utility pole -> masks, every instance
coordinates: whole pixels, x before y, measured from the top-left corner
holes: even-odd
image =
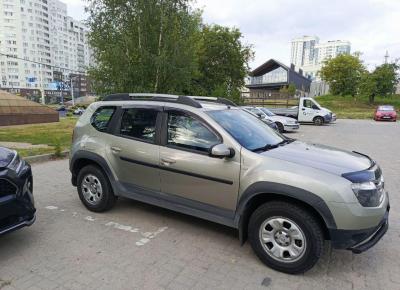
[[[388,63],[389,55],[387,50],[386,53],[384,57],[385,59],[385,64],[387,64]]]
[[[74,99],[73,82],[73,76],[72,78],[71,76],[70,81],[71,94],[72,106],[76,105],[75,104]]]
[[[40,84],[41,100],[42,104],[45,105],[45,96],[44,92],[43,77],[43,73],[42,66],[40,63],[39,65],[40,73],[39,71],[40,77]]]

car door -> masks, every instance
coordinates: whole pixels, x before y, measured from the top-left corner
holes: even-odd
[[[198,116],[188,112],[174,109],[166,109],[164,114],[161,144],[160,151],[160,164],[161,188],[163,193],[174,196],[180,197],[181,202],[190,201],[190,206],[202,208],[209,206],[212,208],[226,210],[233,212],[236,207],[239,184],[240,162],[240,152],[236,152],[236,158],[214,158],[209,155],[210,148],[214,145],[219,144],[224,142],[221,136],[206,122]]]
[[[315,115],[315,111],[313,108],[314,103],[309,99],[303,99],[302,102],[303,102],[299,114],[300,114],[298,118],[300,120],[298,121],[307,122],[312,122]]]
[[[107,142],[108,148],[107,155],[118,178],[120,183],[126,190],[131,191],[138,188],[158,192],[160,191],[160,178],[158,166],[159,162],[159,151],[157,123],[159,123],[158,118],[161,118],[162,107],[150,106],[137,106],[128,107],[122,108],[119,113],[119,120],[113,135],[109,135]]]

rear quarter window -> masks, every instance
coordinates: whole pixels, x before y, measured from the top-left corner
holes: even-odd
[[[91,118],[91,125],[97,130],[101,132],[106,132],[108,128],[110,122],[116,110],[116,107],[99,107],[94,113]]]

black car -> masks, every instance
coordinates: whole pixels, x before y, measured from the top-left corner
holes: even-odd
[[[34,200],[32,192],[33,181],[32,176],[31,166],[20,157],[17,152],[0,146],[0,235],[7,233],[25,226],[29,226],[35,222],[35,213]]]

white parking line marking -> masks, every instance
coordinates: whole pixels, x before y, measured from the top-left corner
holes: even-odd
[[[95,218],[94,218],[90,216],[86,216],[85,219],[85,220],[93,222],[94,220],[95,222]]]
[[[55,210],[59,208],[56,206],[46,206],[46,209],[53,210]]]
[[[125,225],[112,221],[107,221],[102,225],[109,227],[131,233],[139,233],[142,237],[134,244],[137,246],[142,246],[148,243],[158,235],[168,229],[168,227],[162,227],[158,228],[155,232],[141,232],[139,228],[127,225]],[[59,207],[55,206],[47,206],[44,208],[51,210],[57,210],[60,212],[66,212],[66,210],[64,209],[59,209]],[[91,216],[90,216],[83,217],[84,220],[92,222],[96,222],[94,221],[101,222],[95,218]],[[74,211],[72,214],[73,217],[78,217],[79,213]]]
[[[138,246],[142,246],[149,242],[150,240],[154,238],[159,234],[163,232],[169,228],[167,227],[161,227],[155,232],[146,232],[141,234],[146,238],[143,238],[136,242],[137,247]]]
[[[129,232],[135,233],[140,231],[139,230],[138,228],[133,228],[130,226],[124,225],[114,222],[109,222],[104,225],[109,226],[111,226],[117,229],[122,230]]]

